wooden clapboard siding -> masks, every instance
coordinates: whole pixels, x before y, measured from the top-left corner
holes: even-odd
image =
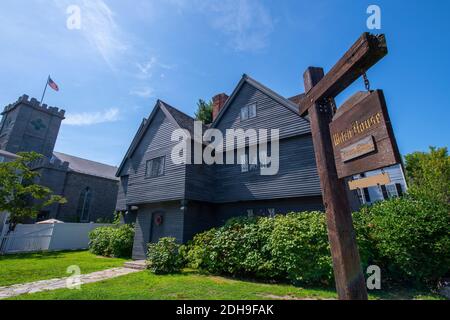
[[[253,129],[257,130],[262,129],[280,129],[280,138],[283,138],[310,133],[310,126],[308,121],[301,117],[293,111],[283,106],[272,98],[248,83],[245,83],[240,90],[221,118],[219,122],[215,124],[216,128],[222,131],[225,137],[226,129]],[[243,121],[240,120],[240,112],[242,107],[257,103],[257,117]]]
[[[314,151],[310,130],[309,122],[265,93],[248,83],[244,83],[232,102],[227,108],[215,127],[223,132],[225,138],[226,129],[280,129],[280,172],[274,176],[261,176],[259,171],[246,173],[241,173],[240,165],[233,165],[215,166],[215,177],[216,177],[214,202],[226,202],[283,198],[292,197],[313,196],[321,194],[320,185],[315,162]],[[257,103],[257,117],[243,121],[240,120],[240,112],[242,107],[253,103]]]
[[[127,200],[128,205],[183,199],[185,191],[185,181],[186,169],[185,165],[174,164],[171,160],[171,153],[172,149],[176,143],[171,142],[171,136],[176,127],[164,114],[159,108],[153,118],[147,130],[143,135],[136,149],[132,155],[130,160],[129,177]],[[161,156],[166,156],[164,176],[151,178],[146,178],[146,162]]]
[[[314,151],[310,135],[304,135],[287,139],[280,140],[280,166],[278,174],[273,176],[262,176],[259,171],[242,173],[240,165],[232,165],[216,166],[215,170],[216,176],[220,179],[215,188],[215,202],[227,202],[284,198],[295,197],[313,196],[320,195],[321,190],[314,158]]]
[[[181,210],[179,201],[174,201],[170,202],[160,203],[142,205],[139,207],[135,227],[135,236],[132,255],[135,260],[145,259],[147,251],[147,244],[151,242],[152,234],[153,214],[160,214],[164,216],[163,223],[159,226],[158,235],[160,237],[174,237],[179,243],[183,242],[184,212]]]
[[[129,175],[125,175],[120,177],[117,200],[116,207],[116,211],[126,211],[127,209],[127,204],[126,206],[127,198],[127,194]]]

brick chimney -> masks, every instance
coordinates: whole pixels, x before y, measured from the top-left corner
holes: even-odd
[[[227,96],[224,92],[213,97],[213,105],[212,118],[214,122],[215,120],[225,104],[228,98],[228,94]]]

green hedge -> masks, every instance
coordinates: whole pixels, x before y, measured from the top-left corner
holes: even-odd
[[[236,276],[244,276],[268,279],[288,279],[294,283],[317,284],[330,284],[332,280],[332,263],[329,248],[324,214],[319,212],[306,212],[298,214],[279,215],[274,218],[264,218],[250,219],[242,218],[230,220],[224,227],[211,230],[196,236],[187,247],[186,259],[189,267],[196,268],[216,274],[224,274]]]
[[[89,236],[90,240],[89,245],[89,249],[92,253],[103,256],[112,257],[122,257],[127,258],[131,257],[134,238],[134,226],[125,224],[124,225],[109,227],[100,227],[90,232]]]
[[[393,282],[409,282],[415,284],[435,286],[440,278],[449,274],[450,262],[450,216],[446,206],[441,204],[405,197],[376,203],[372,206],[363,208],[358,212],[354,214],[354,223],[357,234],[358,242],[364,266],[375,264],[381,268],[383,280],[387,278]]]
[[[333,281],[332,262],[328,242],[325,215],[319,212],[304,212],[277,216],[273,218],[260,218],[252,219],[242,218],[230,220],[225,226],[196,235],[183,251],[188,267],[216,274],[279,280],[288,280],[296,284],[317,284],[330,285]],[[364,271],[368,265],[378,265],[382,272],[382,280],[386,285],[406,282],[418,285],[436,286],[438,280],[449,274],[450,258],[450,216],[446,206],[414,199],[409,196],[376,203],[354,214],[354,223]]]

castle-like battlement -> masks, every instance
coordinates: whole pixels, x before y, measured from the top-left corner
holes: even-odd
[[[53,169],[57,170],[68,171],[69,169],[69,162],[62,162],[61,160],[53,158],[54,159],[50,159],[46,157],[36,160],[30,164],[33,169],[44,168]]]
[[[58,107],[52,107],[45,104],[41,105],[39,101],[37,99],[33,98],[29,99],[29,95],[24,95],[20,97],[19,97],[17,101],[13,103],[6,106],[1,114],[3,115],[6,113],[11,111],[20,105],[23,104],[27,105],[36,109],[59,117],[63,119],[64,119],[65,114],[65,110],[57,108]]]

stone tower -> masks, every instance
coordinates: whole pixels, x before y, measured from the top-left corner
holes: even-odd
[[[14,103],[5,107],[2,113],[2,120],[0,124],[0,149],[8,151],[13,153],[34,151],[41,154],[51,159],[62,120],[64,119],[65,111],[54,107],[48,107],[46,104],[42,105],[33,97],[30,101],[28,95],[23,95]]]

